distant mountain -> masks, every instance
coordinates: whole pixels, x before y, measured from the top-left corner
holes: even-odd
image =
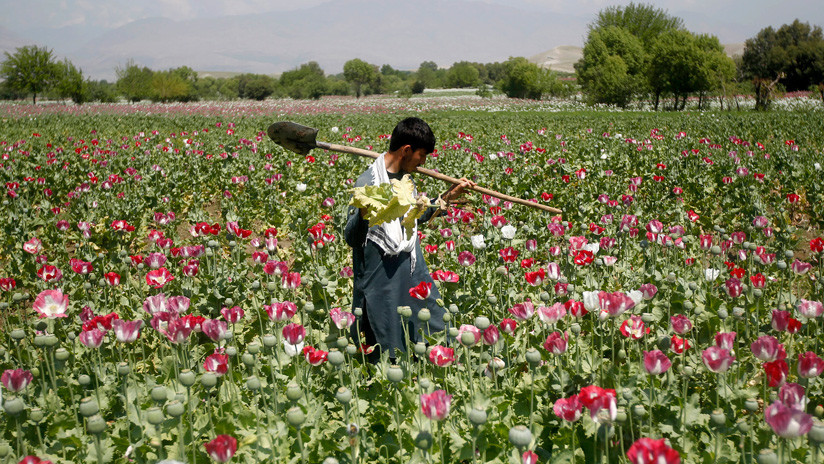
[[[174,20],[158,18],[144,19],[107,31],[73,50],[63,53],[92,78],[114,78],[115,68],[132,59],[139,65],[158,70],[186,65],[196,70],[247,72],[273,74],[289,70],[309,61],[317,61],[328,74],[340,73],[346,60],[358,58],[377,65],[388,64],[397,69],[414,70],[424,61],[434,61],[445,68],[458,61],[492,62],[505,60],[511,56],[530,56],[553,44],[570,42],[578,39],[579,18],[533,12],[504,5],[455,0],[447,2],[431,0],[348,0],[292,11],[203,19]]]

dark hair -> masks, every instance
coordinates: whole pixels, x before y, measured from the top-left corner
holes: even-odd
[[[421,148],[426,150],[427,154],[433,152],[435,148],[435,137],[429,125],[421,119],[416,117],[409,117],[399,122],[394,129],[391,136],[389,151],[394,151],[406,145],[410,145],[414,151]]]

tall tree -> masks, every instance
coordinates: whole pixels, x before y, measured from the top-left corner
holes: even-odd
[[[377,67],[366,62],[360,59],[355,58],[348,61],[344,64],[343,70],[345,80],[351,84],[358,99],[361,95],[364,87],[374,82],[378,74]]]
[[[132,102],[137,102],[152,97],[152,89],[153,71],[147,67],[139,67],[133,60],[129,60],[124,68],[117,67],[115,71],[117,78],[116,87],[119,93]]]
[[[59,69],[54,60],[51,50],[35,46],[25,46],[16,49],[14,55],[4,52],[6,58],[0,67],[0,77],[4,78],[9,87],[20,92],[32,94],[32,104],[36,103],[37,94],[49,89],[57,80],[59,76]]]
[[[54,89],[60,98],[70,98],[77,104],[81,104],[85,102],[90,98],[88,84],[83,77],[82,71],[67,59],[57,63],[58,73],[58,79]]]
[[[681,18],[671,16],[664,10],[656,8],[652,5],[630,3],[624,7],[614,6],[601,10],[595,20],[587,26],[590,33],[595,30],[613,26],[622,28],[639,39],[646,48],[650,47],[657,37],[667,31],[684,29],[684,24]]]
[[[588,38],[583,50],[583,56],[575,65],[579,83],[591,104],[602,103],[624,107],[630,103],[634,96],[645,90],[646,54],[640,40],[625,29],[617,26],[608,26],[590,31]]]
[[[479,69],[471,63],[464,61],[452,64],[454,65],[447,71],[446,80],[446,85],[449,87],[461,88],[472,87],[476,87],[481,83]]]

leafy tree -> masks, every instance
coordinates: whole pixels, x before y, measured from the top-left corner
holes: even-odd
[[[471,63],[464,61],[452,64],[454,65],[447,71],[446,78],[446,85],[449,87],[459,88],[476,87],[481,83],[480,73],[477,67]]]
[[[377,79],[378,75],[377,67],[359,59],[355,58],[346,62],[343,68],[344,76],[345,80],[351,84],[355,92],[356,98],[360,97],[364,86],[372,84]]]
[[[189,93],[189,85],[185,80],[173,71],[165,71],[155,72],[152,77],[151,86],[151,91],[150,96],[152,100],[166,103],[173,101],[185,101]]]
[[[777,31],[770,27],[763,29],[754,37],[746,41],[742,61],[744,75],[753,81],[756,94],[756,108],[765,109],[769,107],[774,81],[780,81],[788,91],[804,90],[817,85],[822,85],[822,101],[824,101],[824,39],[820,26],[813,27],[796,19],[792,24],[781,26]]]
[[[664,10],[658,9],[651,5],[630,3],[624,7],[618,6],[612,6],[600,11],[594,22],[588,25],[590,35],[594,31],[612,26],[622,28],[639,39],[645,48],[649,48],[661,34],[673,30],[684,30],[684,24],[681,18],[671,16]]]
[[[265,75],[247,73],[237,77],[237,94],[239,98],[244,98],[262,101],[275,93],[277,82],[274,78]]]
[[[124,68],[115,68],[117,79],[116,85],[118,92],[131,102],[137,102],[151,97],[152,93],[152,89],[153,71],[147,67],[139,67],[133,60],[129,60]]]
[[[504,77],[498,84],[501,90],[510,98],[522,98],[539,99],[547,94],[556,95],[562,92],[563,86],[558,80],[556,75],[552,72],[541,68],[523,57],[512,57],[504,63],[505,73]]]
[[[196,86],[198,79],[197,73],[191,68],[187,66],[182,66],[171,70],[170,73],[184,83],[186,87],[186,92],[177,99],[180,101],[196,101],[198,97],[196,90]]]
[[[441,75],[444,72],[438,68],[437,64],[431,61],[426,61],[421,63],[415,74],[417,86],[413,84],[413,93],[422,93],[423,89],[428,88],[434,88],[440,86],[441,82]],[[415,92],[416,87],[421,89],[421,92]]]
[[[71,98],[74,103],[81,104],[89,100],[89,93],[88,84],[83,77],[82,71],[67,59],[57,63],[58,73],[58,79],[54,88],[59,98]]]
[[[37,94],[49,89],[59,79],[59,69],[53,58],[51,50],[35,46],[18,47],[13,55],[4,52],[5,60],[0,67],[0,77],[4,78],[9,88],[15,91],[32,94],[32,104],[36,103]]]
[[[96,101],[104,103],[112,103],[117,101],[117,95],[116,86],[114,83],[110,83],[105,80],[99,81],[87,81],[88,96],[90,101]]]
[[[583,50],[583,56],[575,65],[579,83],[591,104],[602,103],[625,107],[630,103],[635,95],[645,90],[646,54],[640,40],[625,29],[615,26],[607,26],[602,28],[591,30]]]
[[[327,93],[327,82],[324,71],[317,62],[312,61],[301,65],[298,69],[283,73],[280,78],[279,83],[288,96],[295,99],[318,99]]]

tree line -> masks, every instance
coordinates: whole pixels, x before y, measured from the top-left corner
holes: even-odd
[[[768,27],[746,41],[743,55],[734,59],[729,57],[715,35],[696,34],[686,30],[682,20],[650,5],[631,3],[624,7],[615,6],[601,10],[590,26],[582,57],[575,65],[578,83],[588,103],[625,107],[637,102],[650,103],[657,110],[664,99],[668,109],[683,109],[689,97],[698,97],[699,109],[708,98],[718,98],[723,108],[724,103],[738,102],[737,95],[746,94],[755,96],[757,109],[767,109],[775,95],[781,91],[815,91],[824,100],[824,40],[821,27],[796,20],[777,29]]]
[[[7,52],[0,68],[0,99],[38,98],[69,99],[79,104],[89,101],[114,102],[123,99],[129,101],[184,102],[188,101],[279,98],[318,99],[326,95],[347,95],[394,94],[405,96],[421,93],[428,88],[476,88],[479,95],[486,97],[497,91],[513,98],[564,97],[580,93],[587,102],[625,107],[635,104],[650,104],[656,109],[684,109],[688,98],[698,97],[699,108],[710,98],[717,98],[722,106],[738,104],[737,95],[747,94],[755,97],[757,109],[768,109],[775,95],[783,91],[811,90],[818,93],[824,104],[824,39],[821,28],[796,20],[777,29],[768,27],[746,41],[743,56],[729,58],[716,36],[692,33],[684,28],[683,20],[650,5],[630,3],[601,10],[589,27],[582,58],[575,64],[575,75],[564,75],[542,68],[523,57],[511,57],[505,62],[483,63],[460,61],[444,69],[431,61],[425,61],[414,71],[397,70],[387,63],[380,66],[355,58],[344,63],[342,74],[327,74],[317,62],[311,61],[277,76],[247,73],[225,78],[202,76],[187,66],[164,70],[154,70],[131,61],[116,69],[116,82],[96,81],[84,77],[83,72],[68,60],[57,60],[49,49],[35,46],[20,47],[13,55]]]

